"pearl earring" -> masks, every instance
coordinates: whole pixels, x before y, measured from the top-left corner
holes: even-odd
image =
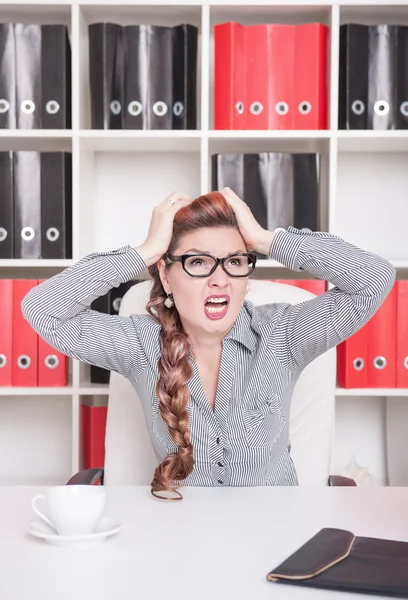
[[[171,308],[174,304],[173,299],[173,297],[171,293],[166,295],[168,296],[164,302],[164,303],[167,308]]]

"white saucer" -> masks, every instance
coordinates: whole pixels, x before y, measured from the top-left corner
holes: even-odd
[[[118,532],[121,528],[121,523],[107,516],[103,516],[97,526],[94,533],[86,535],[74,536],[63,536],[59,535],[46,523],[42,520],[36,520],[30,523],[27,531],[34,536],[43,539],[50,544],[56,546],[63,546],[75,548],[84,547],[88,548],[96,545],[102,542],[105,538]]]

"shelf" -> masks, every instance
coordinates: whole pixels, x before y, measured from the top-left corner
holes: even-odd
[[[391,396],[398,397],[406,397],[408,402],[408,389],[402,388],[352,388],[348,389],[342,388],[336,388],[336,396],[349,396],[372,397],[387,397]]]
[[[97,384],[89,383],[88,385],[84,384],[84,386],[79,388],[79,393],[81,396],[92,395],[107,395],[109,392],[109,385],[107,384]]]
[[[336,135],[338,140],[338,148],[339,152],[377,152],[381,153],[398,152],[408,152],[408,130],[389,130],[385,131],[369,130],[339,130]]]
[[[260,152],[264,151],[291,152],[327,152],[329,148],[330,138],[330,131],[326,130],[306,131],[290,130],[212,130],[208,134],[210,154],[229,152]]]
[[[120,152],[141,151],[145,152],[164,151],[176,152],[195,151],[200,151],[201,139],[201,130],[183,130],[179,131],[173,130],[81,130],[79,136],[83,149],[94,151]]]
[[[73,392],[73,388],[70,386],[65,387],[21,387],[0,387],[0,396],[58,396],[71,396]]]
[[[34,268],[65,268],[73,264],[75,260],[69,259],[0,259],[0,268],[27,268],[25,267]]]

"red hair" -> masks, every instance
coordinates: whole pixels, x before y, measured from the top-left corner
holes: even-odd
[[[178,447],[178,451],[167,456],[156,468],[151,486],[152,493],[172,491],[177,494],[177,499],[182,498],[177,489],[193,470],[194,464],[194,455],[190,432],[187,408],[189,396],[188,383],[192,376],[192,368],[189,361],[190,348],[186,334],[183,329],[176,307],[167,308],[164,303],[167,295],[162,285],[157,264],[153,264],[148,270],[154,281],[146,309],[151,316],[161,323],[160,341],[161,347],[161,356],[158,362],[159,377],[156,388],[161,416],[167,425],[169,433]],[[176,213],[173,225],[173,235],[167,253],[174,253],[184,235],[199,228],[209,227],[238,228],[238,224],[233,210],[221,193],[212,192],[199,197]]]

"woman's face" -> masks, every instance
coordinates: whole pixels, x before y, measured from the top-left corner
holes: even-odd
[[[231,329],[242,307],[247,289],[248,277],[230,277],[219,264],[217,268],[209,277],[191,277],[184,271],[181,262],[175,262],[166,270],[164,266],[164,261],[160,260],[158,265],[162,283],[167,293],[172,292],[175,304],[186,332],[197,334],[201,332],[225,334]],[[201,228],[184,236],[173,254],[178,255],[203,252],[219,258],[238,252],[247,252],[243,238],[237,228]],[[206,299],[212,294],[227,297],[228,305],[225,315],[215,319],[210,316],[206,309]],[[220,304],[211,304],[213,312]]]

